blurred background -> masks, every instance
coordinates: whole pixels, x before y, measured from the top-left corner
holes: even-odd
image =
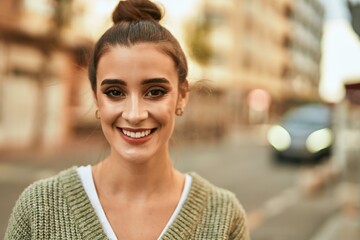
[[[182,171],[196,171],[216,184],[235,192],[248,214],[252,240],[318,240],[322,239],[353,240],[360,238],[359,193],[360,171],[359,157],[360,125],[360,0],[158,0],[159,4],[166,10],[162,22],[179,40],[188,57],[192,88],[190,100],[183,117],[177,119],[171,149],[174,164]],[[95,107],[87,73],[87,63],[93,44],[111,24],[111,13],[118,0],[1,0],[0,5],[0,210],[0,236],[4,233],[11,210],[21,191],[34,180],[53,175],[69,166],[93,163],[101,160],[107,153],[106,143],[95,115]]]

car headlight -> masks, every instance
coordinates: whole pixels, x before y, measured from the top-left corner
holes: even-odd
[[[291,143],[291,139],[290,135],[287,130],[277,124],[269,129],[267,137],[269,142],[276,150],[281,151],[288,149]]]
[[[310,153],[315,153],[329,147],[331,144],[333,139],[333,135],[331,130],[328,128],[323,128],[325,129],[321,129],[314,132],[309,135],[306,141],[306,147]]]

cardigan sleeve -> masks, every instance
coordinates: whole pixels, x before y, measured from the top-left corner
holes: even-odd
[[[229,240],[248,240],[250,239],[246,216],[245,211],[242,206],[239,202],[235,195],[233,195],[234,199],[233,201],[234,205],[234,216],[232,224],[232,228],[230,233]]]
[[[28,193],[27,188],[20,196],[16,203],[9,220],[7,229],[6,230],[4,240],[24,240],[31,239],[30,215],[29,214],[30,208],[28,205],[29,200],[28,199]]]

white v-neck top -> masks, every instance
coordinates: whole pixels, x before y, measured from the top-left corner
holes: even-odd
[[[89,198],[92,205],[93,206],[102,226],[103,226],[104,231],[110,240],[118,240],[106,216],[99,199],[95,186],[92,174],[91,165],[83,166],[77,168],[77,172],[80,178],[85,191]],[[158,238],[159,240],[173,222],[180,211],[189,193],[191,187],[192,177],[186,173],[185,177],[185,181],[184,188],[176,208],[168,222]]]

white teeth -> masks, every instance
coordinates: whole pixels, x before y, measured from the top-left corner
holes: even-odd
[[[122,129],[122,132],[127,136],[133,138],[142,138],[149,135],[151,132],[151,130],[147,130],[139,132],[133,132]]]

